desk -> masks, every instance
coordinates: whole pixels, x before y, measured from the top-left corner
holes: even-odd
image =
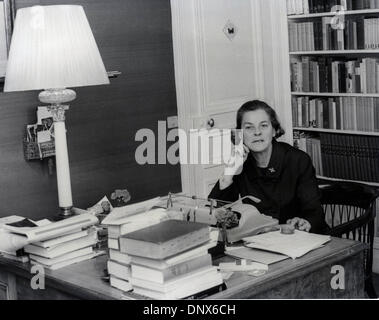
[[[234,299],[295,298],[364,298],[364,285],[363,252],[365,245],[351,240],[333,238],[329,243],[322,248],[315,250],[300,258],[295,260],[288,259],[270,266],[267,274],[257,278],[252,277],[242,273],[236,273],[226,282],[228,289],[209,297],[209,299]],[[108,283],[102,281],[101,277],[106,266],[106,255],[55,271],[46,270],[45,290],[31,290],[30,281],[32,277],[30,273],[30,264],[24,264],[12,261],[4,258],[0,258],[0,298],[19,299],[144,299],[144,297],[131,293],[124,293],[114,288],[110,287]],[[330,285],[333,275],[330,268],[335,265],[340,265],[344,267],[345,273],[345,290],[333,290]],[[217,265],[219,262],[233,260],[227,256],[213,262]]]

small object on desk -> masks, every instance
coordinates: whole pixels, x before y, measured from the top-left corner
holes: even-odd
[[[253,270],[249,272],[248,271],[248,275],[254,276],[255,277],[259,277],[266,274],[268,272],[265,270]]]
[[[248,260],[242,259],[242,260],[234,262],[226,263],[220,263],[218,267],[218,269],[222,272],[232,272],[236,271],[236,272],[240,271],[245,272],[243,271],[263,270],[267,271],[268,270],[268,266],[264,264],[250,261]]]
[[[291,225],[285,224],[287,225],[282,225],[280,226],[280,230],[282,234],[288,234],[286,235],[294,234],[295,230],[295,227]]]

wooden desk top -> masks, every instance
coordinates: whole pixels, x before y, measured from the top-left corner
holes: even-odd
[[[337,262],[349,257],[356,255],[366,248],[364,244],[350,240],[334,238],[330,242],[320,249],[315,250],[296,260],[288,259],[272,265],[269,267],[269,271],[263,276],[257,277],[250,276],[244,273],[234,273],[232,277],[226,281],[228,289],[210,297],[210,299],[218,299],[241,298],[248,297],[290,280],[303,274],[306,274],[320,268]],[[83,299],[147,299],[131,292],[125,293],[112,287],[101,279],[103,272],[106,267],[107,256],[103,255],[94,259],[63,268],[56,271],[46,270],[46,286],[51,287],[66,292]],[[0,267],[12,273],[28,279],[32,278],[30,271],[31,265],[28,263],[24,264],[0,257]],[[225,257],[214,261],[215,266],[222,261],[232,261],[233,259],[229,257]]]

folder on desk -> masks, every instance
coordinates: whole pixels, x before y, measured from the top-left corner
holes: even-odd
[[[302,256],[311,251],[320,247],[331,240],[330,236],[321,235],[304,232],[296,229],[294,234],[283,234],[279,231],[271,232],[250,237],[244,238],[247,247],[259,249],[283,254],[295,259]]]
[[[239,247],[232,247],[226,249],[225,254],[234,258],[248,260],[268,265],[284,260],[288,259],[289,257],[285,255],[267,251],[241,246]]]

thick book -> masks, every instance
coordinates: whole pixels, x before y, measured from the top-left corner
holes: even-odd
[[[31,244],[24,247],[25,252],[47,258],[55,258],[63,255],[86,247],[95,245],[97,241],[97,236],[96,232],[93,232],[88,235],[82,238],[69,241],[65,243],[49,248],[42,248]]]
[[[117,238],[128,233],[150,226],[169,219],[170,215],[166,209],[159,208],[153,209],[146,212],[140,213],[117,220],[119,224],[107,225],[108,233],[109,237],[113,238]]]
[[[131,257],[128,255],[120,252],[120,251],[113,249],[109,249],[109,258],[114,261],[125,265],[129,265],[131,261]]]
[[[209,226],[205,224],[175,220],[168,220],[152,226],[136,231],[120,237],[120,251],[132,255],[145,257],[153,259],[163,259],[180,253],[204,243],[210,240],[210,235]]]
[[[131,281],[135,293],[156,299],[181,299],[209,289],[223,283],[222,274],[218,272],[216,267],[207,267],[170,281],[169,281],[164,284],[158,284],[153,282],[140,279],[136,279],[132,278]]]
[[[80,257],[84,255],[87,255],[93,252],[93,248],[91,246],[71,252],[55,258],[48,258],[42,257],[32,254],[30,254],[30,259],[44,265],[50,266]]]
[[[135,256],[131,256],[131,264],[134,264],[151,268],[156,269],[165,269],[177,264],[208,254],[209,250],[217,246],[217,241],[210,241],[205,244],[199,246],[186,251],[182,253],[166,259],[159,260],[141,257]]]
[[[202,268],[208,266],[212,266],[212,260],[210,254],[206,254],[192,259],[184,262],[182,262],[164,269],[153,269],[148,267],[136,265],[132,264],[131,269],[133,279],[134,278],[143,279],[145,280],[163,284],[168,281],[177,277]]]
[[[116,276],[117,278],[125,280],[129,280],[131,276],[131,267],[128,265],[124,265],[114,261],[110,260],[108,260],[107,263],[107,269],[109,274],[112,275]]]
[[[120,279],[113,275],[111,275],[110,278],[110,285],[122,291],[127,292],[132,290],[133,288],[130,282],[122,279]]]
[[[64,236],[60,236],[56,238],[49,240],[38,242],[33,243],[33,245],[44,248],[53,247],[57,245],[62,244],[66,242],[84,237],[88,235],[88,230],[80,231],[82,230],[76,230]]]
[[[94,252],[92,253],[81,256],[68,260],[58,263],[51,265],[45,265],[38,262],[34,260],[31,260],[31,263],[34,264],[41,265],[46,268],[51,270],[55,270],[74,264],[88,260],[89,260],[95,257],[96,255],[96,253]]]
[[[108,247],[109,249],[118,250],[120,249],[119,243],[119,239],[109,238],[108,239]]]

